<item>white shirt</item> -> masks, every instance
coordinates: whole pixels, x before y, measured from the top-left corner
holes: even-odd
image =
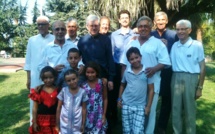
[[[75,36],[77,37],[73,40],[72,41],[67,33],[65,37],[66,39],[67,40],[68,40],[72,42],[76,45],[77,45],[80,38],[77,36]]]
[[[181,72],[196,73],[200,73],[200,67],[199,62],[200,62],[205,59],[204,54],[204,52],[203,47],[201,42],[194,40],[193,39],[189,37],[188,41],[185,44],[181,44],[180,41],[175,42],[172,47],[172,49],[170,55],[172,63],[172,68],[174,72]]]
[[[42,59],[38,66],[38,69],[41,70],[42,70],[43,67],[48,66],[54,67],[60,64],[62,64],[66,66],[67,64],[68,66],[67,55],[68,57],[68,52],[70,48],[76,48],[78,49],[76,45],[70,41],[66,40],[65,39],[65,43],[62,46],[62,47],[57,44],[54,44],[54,42],[52,42],[48,45],[47,46],[44,50],[42,54]],[[81,64],[83,64],[82,62],[81,60]]]
[[[141,61],[145,67],[145,68],[152,67],[153,67],[159,64],[159,63],[162,64],[167,65],[171,65],[170,58],[166,47],[161,40],[158,39],[153,36],[151,36],[145,43],[141,45],[138,40],[139,39],[134,40],[129,43],[128,47],[124,53],[122,58],[120,62],[121,63],[125,65],[130,66],[130,65],[127,59],[126,54],[127,50],[131,47],[136,47],[139,49],[142,56],[142,61]],[[154,88],[156,93],[159,93],[160,89],[160,71],[157,71],[154,75],[155,82],[155,86]]]
[[[29,38],[27,46],[26,56],[24,70],[29,71],[31,71],[30,75],[31,77],[31,83],[30,88],[34,88],[42,83],[39,77],[40,73],[37,68],[39,63],[41,60],[42,56],[42,52],[45,47],[51,42],[54,40],[54,36],[51,34],[49,34],[44,37],[40,34],[34,36],[30,38]]]

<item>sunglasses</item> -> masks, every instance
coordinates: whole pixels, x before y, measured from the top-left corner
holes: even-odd
[[[67,29],[63,28],[55,28],[55,31],[65,31]]]
[[[48,25],[48,23],[37,23],[37,26],[44,26]]]

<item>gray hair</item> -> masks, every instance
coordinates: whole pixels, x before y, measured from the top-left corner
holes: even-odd
[[[49,18],[46,16],[39,16],[36,21],[37,22],[40,20],[44,20],[48,22],[49,24]]]
[[[86,18],[86,25],[91,21],[98,21],[100,24],[100,20],[98,16],[91,14]]]
[[[168,17],[166,13],[162,11],[160,11],[156,13],[154,17],[154,21],[156,18],[156,17],[161,16],[165,16],[168,21]]]
[[[67,23],[74,22],[75,22],[77,27],[79,27],[78,24],[77,19],[71,17],[69,18],[68,18],[66,22],[66,26],[69,24]]]
[[[192,28],[191,22],[189,20],[181,19],[183,20],[179,20],[176,24],[177,25],[184,25],[188,28]]]
[[[153,25],[151,18],[150,18],[147,16],[143,16],[139,18],[137,22],[137,28],[140,24],[140,22],[145,20],[149,22],[150,27],[154,26]]]

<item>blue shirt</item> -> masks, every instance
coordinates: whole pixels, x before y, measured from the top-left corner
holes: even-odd
[[[132,106],[145,106],[147,101],[146,102],[147,94],[147,88],[148,84],[153,84],[154,82],[154,77],[148,78],[144,72],[144,66],[142,69],[139,73],[135,74],[131,68],[131,66],[128,66],[128,67],[125,71],[121,82],[127,84],[122,95],[123,104],[129,105]]]
[[[112,53],[111,44],[111,40],[105,35],[99,34],[95,36],[90,36],[92,35],[88,34],[82,37],[81,37],[78,43],[78,47],[82,55],[82,59],[84,64],[85,64],[90,61],[93,61],[99,64],[101,68],[101,72],[100,76],[108,78],[109,81],[113,81],[113,78],[115,74],[115,68]]]
[[[168,53],[170,53],[172,46],[174,43],[175,42],[179,40],[177,36],[175,31],[167,29],[162,33],[161,37],[159,34],[157,30],[153,30],[151,33],[151,35],[152,35],[157,38],[160,39],[166,39],[168,43],[167,44]]]
[[[126,47],[126,46],[134,35],[135,34],[130,28],[128,32],[128,33],[124,35],[123,33],[122,35],[122,29],[120,29],[112,33],[111,38],[112,47],[114,62],[116,63],[120,63],[120,60]]]

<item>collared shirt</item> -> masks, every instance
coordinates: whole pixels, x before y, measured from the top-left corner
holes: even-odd
[[[77,36],[76,37],[74,40],[71,40],[71,39],[67,33],[65,37],[66,39],[67,40],[72,42],[76,45],[77,45],[80,38]]]
[[[126,51],[124,53],[121,61],[119,62],[125,65],[130,66],[130,64],[127,59],[126,57],[126,53],[129,48],[132,47],[136,47],[139,49],[142,56],[142,61],[141,61],[145,66],[146,68],[151,67],[153,67],[159,64],[159,63],[162,64],[167,65],[171,65],[170,58],[166,47],[161,40],[158,39],[153,36],[151,36],[145,43],[141,45],[138,40],[138,39],[131,41],[128,46]],[[158,71],[154,74],[155,78],[156,84],[158,83],[159,85],[160,81],[160,71]],[[157,93],[159,93],[160,90],[161,89],[156,86],[155,91]]]
[[[85,64],[90,61],[93,61],[97,63],[101,66],[101,70],[102,75],[108,74],[107,75],[109,81],[112,81],[115,74],[115,68],[112,54],[111,43],[110,39],[105,35],[99,34],[95,36],[94,37],[89,34],[84,35],[86,36],[81,37],[78,43],[78,47],[81,53],[82,53],[82,57],[84,64]]]
[[[199,63],[205,58],[204,56],[204,52],[203,48],[202,43],[196,40],[193,40],[190,36],[188,40],[185,44],[181,44],[180,41],[175,42],[173,45],[170,56],[171,58],[172,63],[172,67],[173,71],[178,72],[198,73],[200,73],[200,67]]]
[[[44,37],[40,34],[34,36],[29,38],[27,46],[26,56],[24,70],[32,72],[30,73],[31,79],[31,83],[30,88],[34,88],[42,83],[39,77],[40,72],[39,72],[37,68],[39,63],[41,60],[42,56],[42,52],[45,47],[51,42],[54,40],[54,36],[52,34],[48,34]]]
[[[129,33],[124,34],[122,33],[122,29],[118,29],[118,30],[112,33],[111,37],[112,49],[114,61],[115,63],[119,63],[123,53],[125,49],[127,44],[131,41],[131,39],[135,34],[130,28],[128,32]]]
[[[149,78],[147,78],[144,72],[145,68],[143,67],[141,71],[139,73],[135,74],[129,65],[128,67],[125,71],[123,77],[121,81],[122,83],[126,83],[127,84],[122,95],[123,104],[129,105],[132,106],[136,106],[140,105],[145,106],[147,101],[146,99],[147,93],[147,88],[148,84],[152,84],[154,83],[154,79],[153,77]]]
[[[43,67],[48,66],[54,67],[60,64],[62,64],[66,66],[67,65],[68,65],[67,57],[69,49],[72,48],[77,48],[77,46],[73,43],[70,41],[65,40],[65,42],[62,46],[62,47],[57,44],[54,44],[54,42],[51,42],[44,50],[42,54],[42,58],[41,61],[38,66],[38,68],[40,71]],[[81,60],[78,65],[83,64]]]
[[[169,53],[170,53],[172,46],[177,40],[178,42],[178,38],[176,32],[172,30],[167,29],[162,33],[161,37],[159,34],[157,30],[153,30],[151,33],[151,35],[152,35],[157,38],[160,39],[166,39],[167,41],[167,48]]]

